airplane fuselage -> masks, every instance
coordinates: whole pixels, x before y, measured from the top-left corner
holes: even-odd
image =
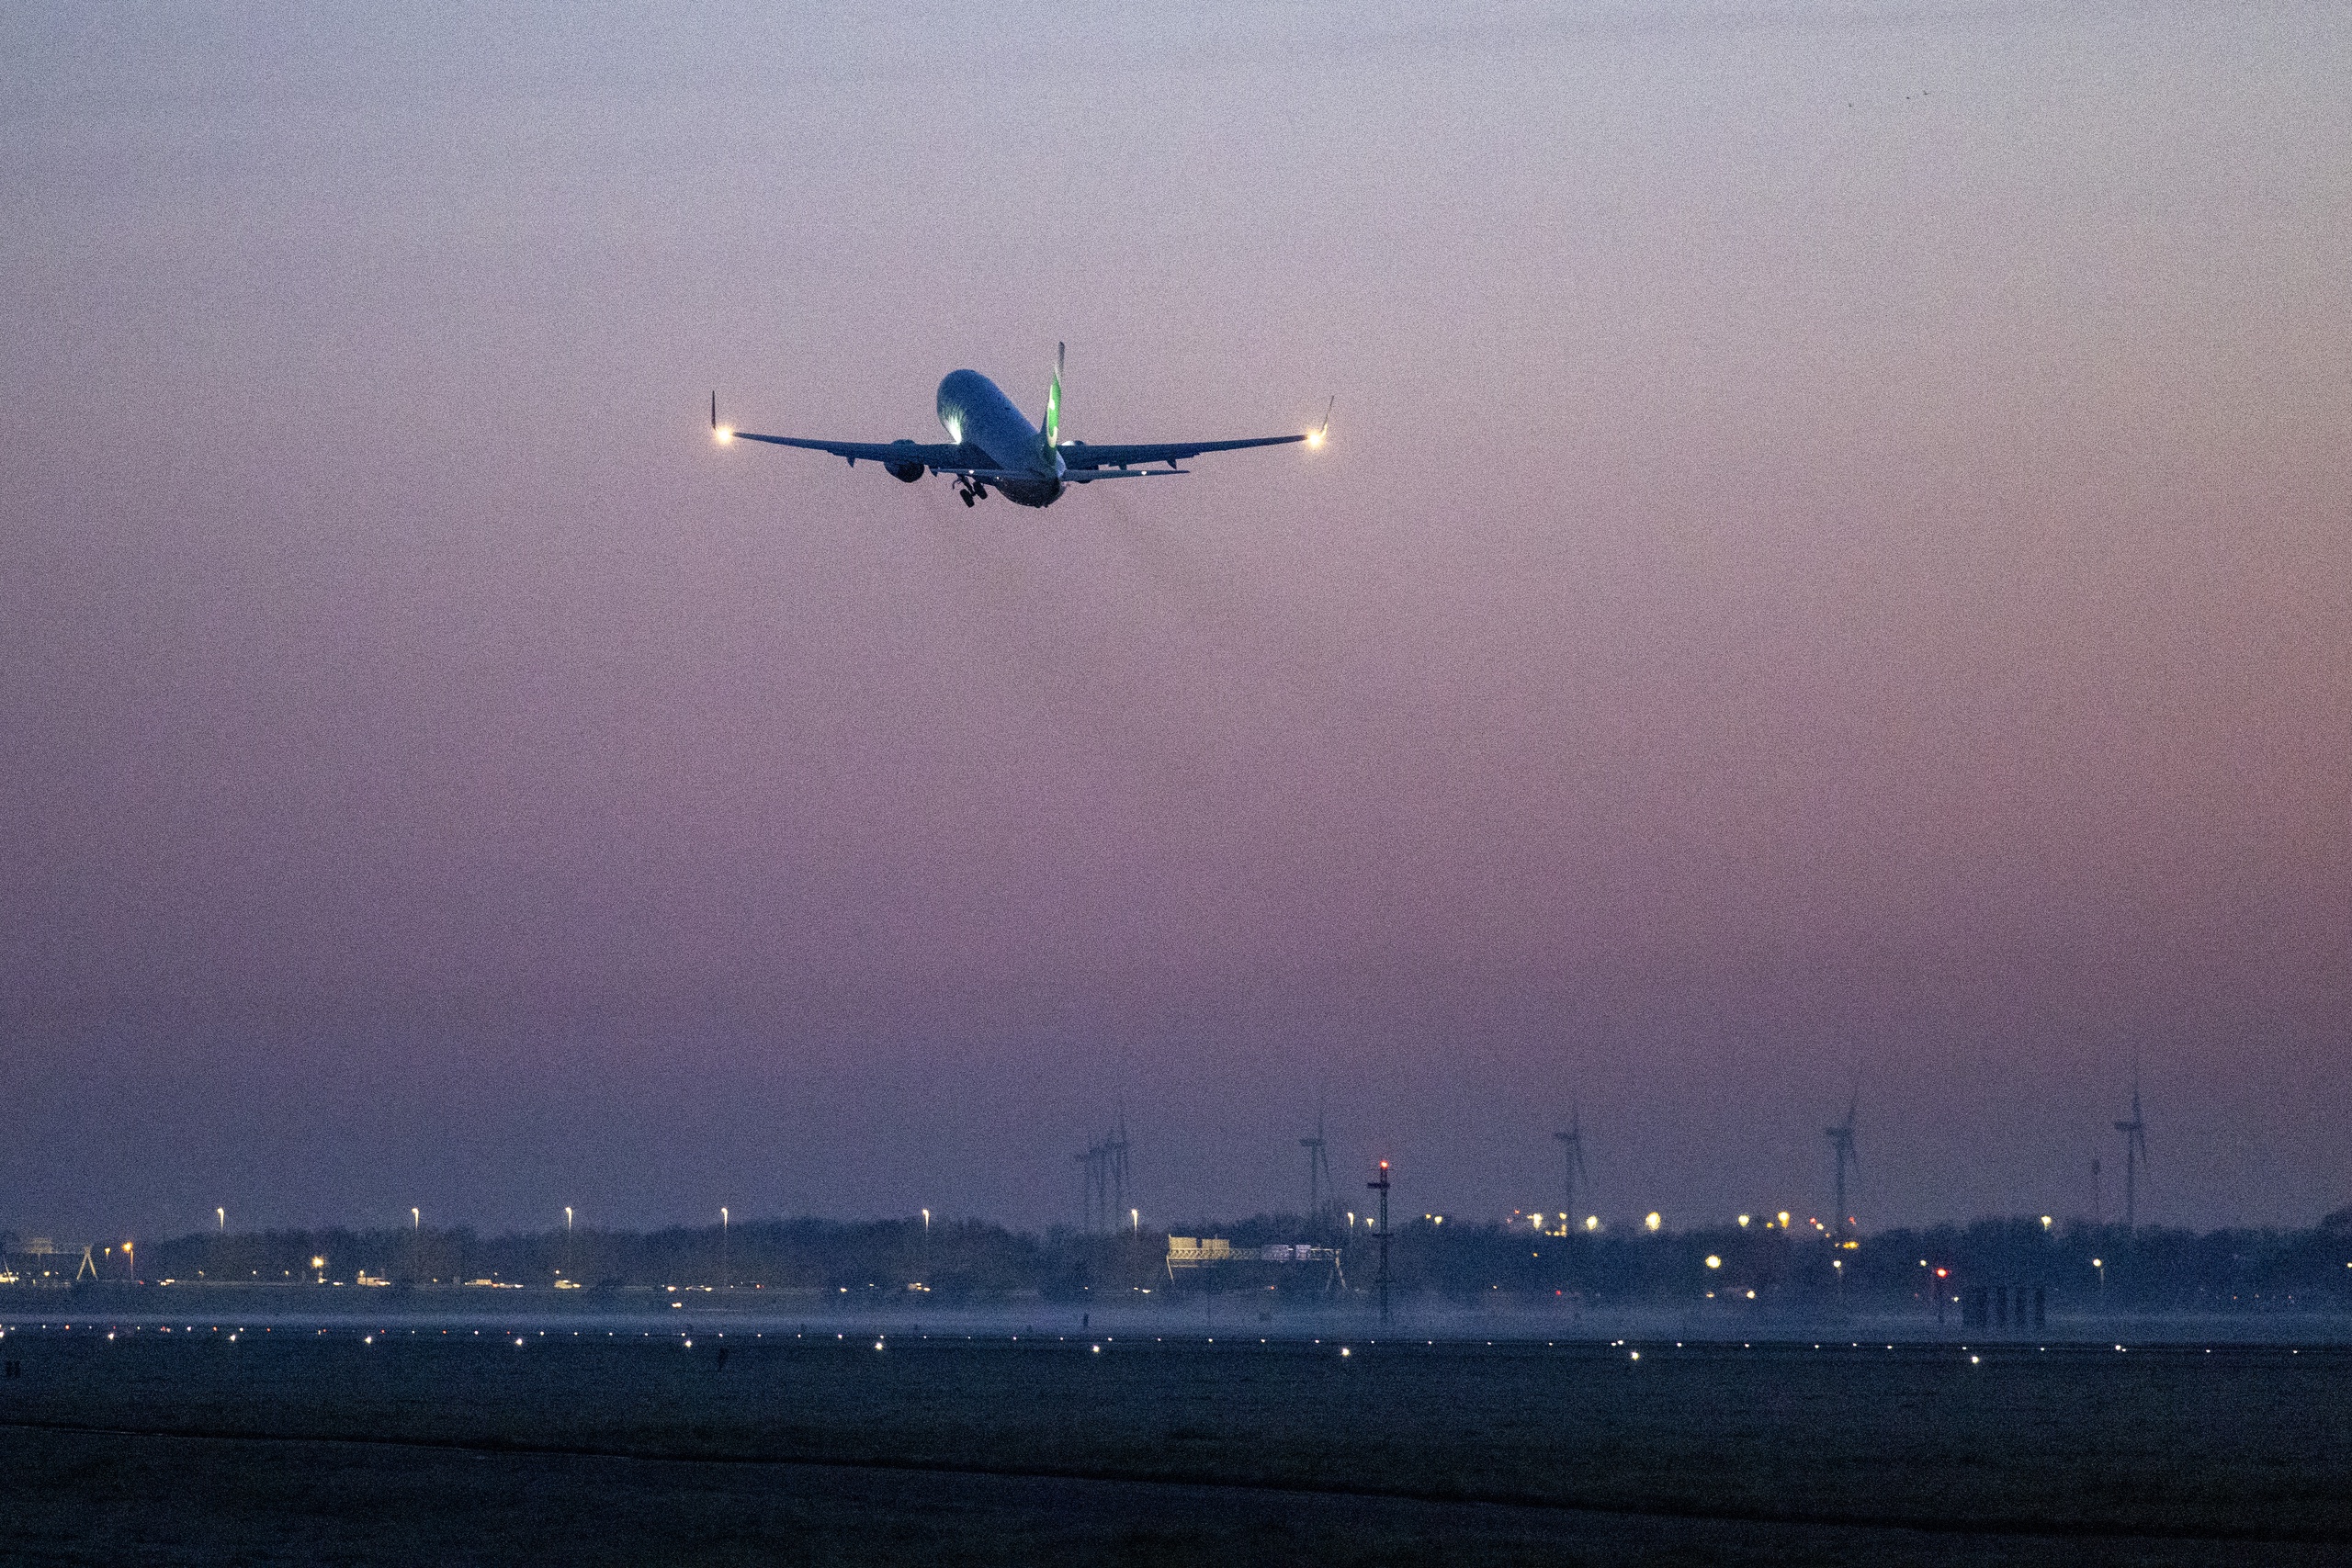
[[[1042,434],[989,378],[970,369],[958,369],[948,374],[939,385],[936,404],[938,417],[951,440],[978,448],[994,468],[1021,478],[993,478],[981,482],[1016,504],[1043,508],[1064,494],[1064,459],[1048,447]]]

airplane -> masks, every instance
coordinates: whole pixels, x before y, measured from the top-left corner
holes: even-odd
[[[972,369],[955,369],[941,381],[936,397],[936,412],[951,441],[945,444],[920,444],[906,438],[888,443],[842,442],[765,434],[733,429],[719,423],[717,392],[712,392],[710,420],[714,439],[722,445],[738,439],[813,450],[844,457],[853,468],[861,460],[873,461],[899,480],[912,484],[929,473],[953,476],[958,495],[967,508],[994,492],[1021,506],[1047,507],[1075,486],[1117,478],[1162,477],[1191,472],[1177,464],[1204,453],[1300,443],[1319,449],[1329,434],[1329,407],[1321,428],[1306,434],[1219,441],[1100,446],[1059,440],[1062,377],[1066,344],[1057,344],[1056,366],[1046,399],[1043,430],[1034,427],[991,380]]]

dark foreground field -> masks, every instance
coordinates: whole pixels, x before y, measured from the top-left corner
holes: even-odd
[[[1153,1342],[700,1337],[394,1330],[367,1344],[355,1331],[96,1329],[10,1333],[0,1348],[22,1371],[0,1383],[0,1472],[15,1502],[5,1556],[21,1562],[1274,1562],[1314,1557],[1350,1562],[2307,1563],[2352,1561],[2352,1354],[2237,1348],[1928,1348],[1438,1345]]]

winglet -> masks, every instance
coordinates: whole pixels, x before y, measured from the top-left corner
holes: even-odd
[[[1307,435],[1306,444],[1311,448],[1318,448],[1324,445],[1327,438],[1332,412],[1336,402],[1335,393],[1327,402],[1327,410],[1325,419],[1317,429]]]
[[[731,426],[721,425],[718,421],[716,390],[712,390],[710,403],[710,421],[713,438],[717,443],[725,444],[732,440],[734,432]]]

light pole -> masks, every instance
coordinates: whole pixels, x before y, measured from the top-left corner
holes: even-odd
[[[729,1213],[727,1206],[720,1206],[721,1218],[720,1287],[722,1291],[728,1289],[728,1245],[729,1223]]]
[[[225,1207],[216,1207],[216,1215],[219,1230],[225,1235]]]
[[[1384,1329],[1388,1325],[1390,1314],[1390,1300],[1388,1201],[1391,1189],[1390,1162],[1383,1160],[1378,1163],[1379,1178],[1366,1185],[1379,1194],[1378,1242],[1379,1246],[1377,1278],[1380,1322]]]
[[[572,1242],[574,1221],[573,1207],[568,1205],[564,1207],[566,1236],[563,1261],[563,1274],[567,1279],[571,1276],[573,1267],[573,1252]]]

